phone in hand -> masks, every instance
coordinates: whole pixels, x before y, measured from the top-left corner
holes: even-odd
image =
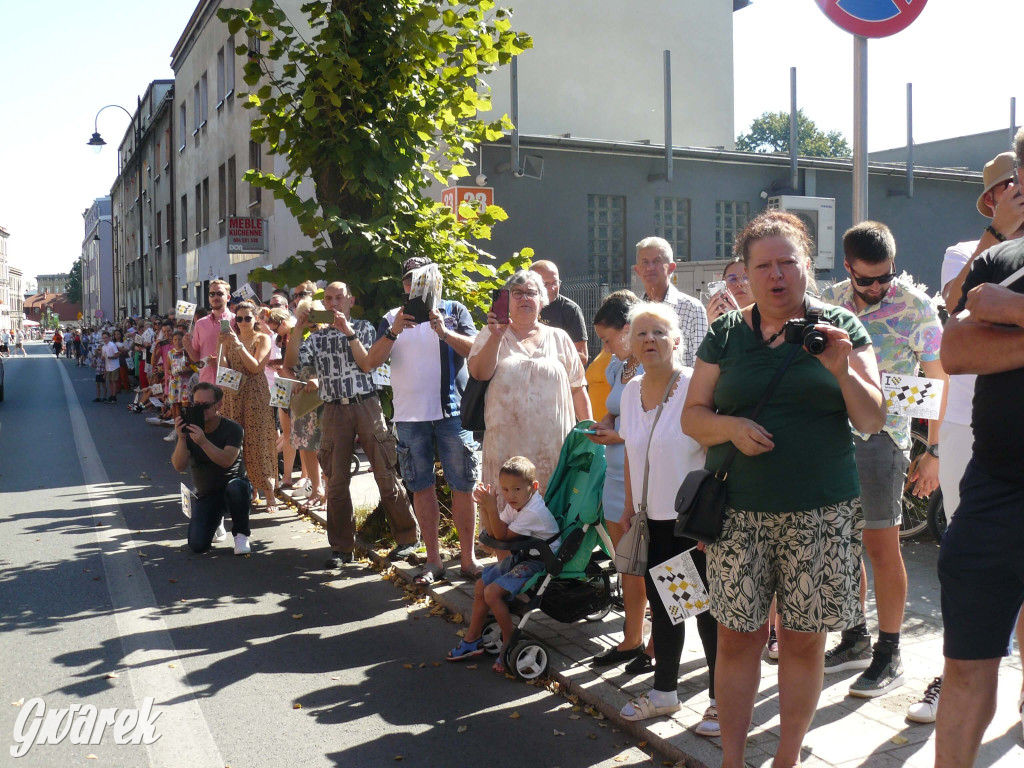
[[[229,333],[231,330],[230,321],[226,319],[222,319],[220,322],[220,333]]]
[[[419,297],[406,300],[402,307],[402,313],[412,316],[417,324],[428,322],[430,318],[430,311],[423,299]]]
[[[191,405],[182,409],[182,419],[186,425],[193,425],[197,426],[201,429],[205,428],[205,405]]]
[[[706,290],[709,301],[710,300],[723,291],[727,289],[727,285],[725,281],[713,281],[707,284]]]
[[[311,309],[307,316],[307,321],[318,324],[333,324],[335,320],[335,313],[330,310],[323,310]]]
[[[506,324],[510,323],[510,291],[507,289],[498,289],[493,292],[493,302],[491,312],[495,314],[499,323]]]
[[[578,433],[586,435],[597,435],[598,433],[596,429],[590,428],[582,428],[578,427],[573,430]]]

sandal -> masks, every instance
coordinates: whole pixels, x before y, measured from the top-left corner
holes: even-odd
[[[326,501],[320,494],[313,494],[299,505],[299,510],[306,513],[322,509],[326,506]]]
[[[636,721],[642,720],[665,715],[669,715],[681,709],[681,704],[677,701],[671,705],[659,707],[652,702],[649,696],[645,694],[628,702],[619,713],[625,720]]]
[[[478,565],[472,568],[460,567],[459,572],[462,577],[471,580],[475,580],[479,579],[483,571],[482,567]]]
[[[416,585],[423,586],[430,586],[440,581],[445,580],[445,569],[443,565],[438,565],[426,564],[413,580]]]
[[[508,671],[503,662],[504,646],[496,659],[493,664],[491,668],[493,672],[500,674],[507,674]]]
[[[483,638],[481,637],[474,641],[461,640],[459,645],[449,651],[446,657],[447,661],[452,662],[461,661],[481,655],[485,653],[485,649],[482,645]]]
[[[708,737],[716,737],[721,735],[721,731],[718,716],[717,707],[713,705],[707,708],[700,723],[696,726],[694,730],[697,735]]]

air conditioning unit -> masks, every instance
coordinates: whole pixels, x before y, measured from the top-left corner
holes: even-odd
[[[835,260],[835,199],[789,195],[768,197],[766,209],[771,210],[780,210],[795,214],[804,221],[812,240],[812,260],[816,270],[833,270]]]

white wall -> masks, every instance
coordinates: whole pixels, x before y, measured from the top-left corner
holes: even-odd
[[[535,46],[519,57],[519,129],[526,134],[558,135],[568,133],[575,137],[664,143],[663,85],[663,50],[672,51],[673,144],[677,145],[734,147],[732,4],[721,0],[647,0],[628,4],[615,0],[510,0],[501,4],[513,8],[513,29],[531,34]],[[496,117],[510,110],[509,69],[503,68],[490,76]]]

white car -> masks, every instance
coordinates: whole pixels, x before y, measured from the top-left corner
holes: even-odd
[[[46,343],[52,343],[54,334],[54,332],[51,328],[44,331],[43,340]]]

